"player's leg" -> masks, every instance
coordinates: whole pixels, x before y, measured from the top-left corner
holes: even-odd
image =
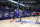
[[[14,11],[14,16],[13,21],[14,21],[16,16]]]
[[[21,14],[19,14],[20,22],[21,20]]]

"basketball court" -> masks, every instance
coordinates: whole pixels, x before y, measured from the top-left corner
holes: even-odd
[[[12,18],[12,23],[10,23],[10,19],[2,20],[0,22],[0,27],[40,27],[40,24],[36,24],[32,23],[28,22],[30,23],[25,23],[21,24],[21,22],[17,22],[15,22],[20,20],[18,17],[16,20],[15,18],[14,22]],[[20,19],[22,20],[20,21],[27,21],[36,22],[36,20],[38,16],[34,16],[36,17],[25,17]],[[39,15],[38,22],[40,22],[40,17]]]

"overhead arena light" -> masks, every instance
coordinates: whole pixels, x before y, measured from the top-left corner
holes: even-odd
[[[20,5],[24,6],[26,5],[24,5],[20,3]]]
[[[17,1],[7,0],[9,1],[20,5],[24,6],[26,5],[16,2]]]
[[[12,1],[11,2],[18,4],[18,2]]]

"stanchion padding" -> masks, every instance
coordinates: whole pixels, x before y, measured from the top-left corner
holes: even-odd
[[[40,13],[39,14],[40,16]]]
[[[33,12],[33,15],[37,14],[35,13],[37,12]]]

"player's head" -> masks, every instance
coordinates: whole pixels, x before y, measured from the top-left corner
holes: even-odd
[[[19,10],[19,7],[16,8]]]

